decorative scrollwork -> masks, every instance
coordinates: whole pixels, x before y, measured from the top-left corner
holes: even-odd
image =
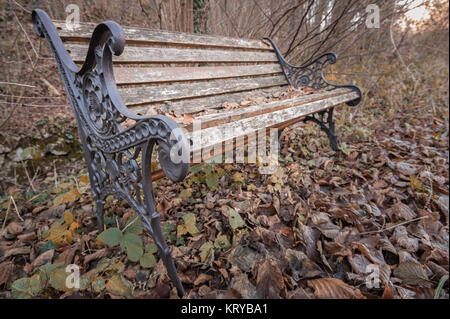
[[[335,151],[339,151],[337,136],[335,133],[335,125],[333,119],[333,112],[334,108],[331,108],[324,111],[322,111],[304,118],[304,122],[311,121],[317,124],[327,135],[329,139],[331,148]]]
[[[289,84],[296,88],[300,86],[309,87],[316,90],[325,89],[348,88],[354,90],[360,97],[352,101],[347,102],[348,105],[355,106],[360,103],[362,96],[362,91],[358,86],[347,84],[349,85],[343,85],[331,83],[325,79],[323,72],[325,66],[329,64],[334,64],[337,60],[337,54],[330,52],[322,55],[310,63],[303,66],[294,66],[286,61],[277,46],[271,38],[263,38],[272,44],[286,78],[288,80]]]
[[[38,35],[46,39],[54,56],[76,118],[90,177],[92,191],[97,204],[98,227],[103,230],[103,206],[108,195],[114,195],[117,199],[125,200],[140,216],[143,223],[155,240],[170,277],[177,288],[179,294],[183,296],[184,292],[159,225],[159,215],[154,206],[151,173],[151,154],[156,143],[158,147],[160,165],[167,177],[174,181],[180,181],[187,175],[189,167],[189,147],[184,135],[173,120],[162,115],[150,116],[137,116],[126,108],[121,99],[116,86],[113,74],[112,56],[122,54],[125,44],[124,33],[120,25],[112,21],[103,22],[96,27],[91,38],[85,62],[80,69],[72,60],[48,15],[42,10],[37,9],[32,12],[33,25]],[[134,125],[125,130],[120,123],[128,119],[135,121]],[[139,164],[139,158],[142,158],[142,170]]]

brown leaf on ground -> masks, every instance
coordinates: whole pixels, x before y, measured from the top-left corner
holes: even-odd
[[[267,259],[259,265],[257,270],[256,289],[259,297],[267,299],[275,299],[284,298],[286,294],[285,289],[286,289],[281,271],[274,261],[271,259]]]
[[[417,215],[410,207],[400,202],[398,202],[398,203],[394,205],[389,209],[387,210],[387,214],[395,221],[402,219],[403,220],[410,220],[416,217]]]
[[[314,289],[314,293],[317,298],[324,299],[365,299],[365,297],[361,294],[360,290],[347,284],[341,280],[336,278],[320,278],[322,279],[308,280],[307,283],[308,286]]]
[[[14,263],[10,261],[5,261],[7,262],[0,263],[0,286],[8,281],[10,277],[13,273],[14,267],[15,269]]]
[[[428,287],[430,284],[427,274],[424,268],[420,263],[413,261],[407,261],[400,264],[394,271],[395,276],[401,279],[404,284],[417,285]]]
[[[203,273],[199,275],[194,282],[194,286],[199,286],[208,282],[213,278],[211,275],[208,275],[204,273]]]
[[[23,232],[23,226],[16,222],[12,222],[7,226],[7,230],[9,234],[13,235],[17,235]]]
[[[32,262],[32,266],[33,268],[37,268],[48,263],[52,261],[55,251],[56,250],[52,249],[45,252],[40,255]]]
[[[104,257],[109,253],[109,249],[108,248],[105,248],[98,250],[95,252],[84,257],[84,259],[83,264],[85,265],[89,263],[90,261],[100,259]]]
[[[235,290],[245,299],[250,299],[257,298],[257,292],[255,286],[249,281],[248,277],[245,273],[241,273],[235,276],[234,276],[231,282],[231,288]]]

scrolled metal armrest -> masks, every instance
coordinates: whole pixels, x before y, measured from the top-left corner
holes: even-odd
[[[131,127],[105,140],[105,151],[113,153],[120,152],[131,148],[141,144],[149,144],[152,149],[154,144],[158,144],[158,155],[160,164],[162,169],[168,178],[175,182],[183,180],[187,174],[190,166],[190,153],[189,144],[182,131],[177,125],[175,121],[166,116],[160,115],[152,115],[154,116],[143,117],[139,120]],[[143,164],[148,166],[151,162],[151,154],[144,155]]]
[[[344,85],[332,83],[325,79],[323,72],[324,67],[328,64],[332,64],[336,63],[337,59],[336,53],[331,52],[323,54],[308,64],[301,66],[294,66],[286,61],[277,46],[271,38],[263,38],[272,44],[280,64],[289,84],[296,88],[300,86],[309,87],[316,90],[327,89],[348,88],[354,91],[358,94],[358,98],[348,102],[345,104],[352,106],[359,104],[362,98],[362,91],[357,85],[347,84]]]

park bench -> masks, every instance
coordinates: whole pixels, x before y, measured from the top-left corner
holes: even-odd
[[[334,150],[338,149],[333,120],[333,108],[339,104],[357,105],[361,99],[361,91],[357,86],[332,84],[323,77],[323,66],[337,62],[334,52],[322,55],[309,64],[299,67],[287,63],[272,39],[252,40],[127,27],[123,28],[111,20],[96,25],[85,23],[69,28],[65,22],[53,22],[44,11],[37,9],[32,12],[32,21],[37,34],[47,40],[59,70],[77,122],[96,206],[96,213],[99,230],[103,231],[103,210],[106,196],[111,195],[128,203],[140,217],[144,226],[153,237],[170,277],[181,297],[184,291],[160,226],[160,218],[154,203],[152,181],[166,176],[174,182],[183,180],[187,174],[194,155],[204,149],[230,142],[234,148],[249,142],[252,133],[273,129],[281,130],[300,121],[314,121],[325,131]],[[310,94],[243,107],[230,109],[222,107],[227,103],[235,103],[253,97],[275,96],[289,86],[311,88]],[[177,122],[177,116],[189,115],[202,124],[200,135],[195,135],[192,122]],[[151,161],[155,144],[157,148],[160,170],[152,170]],[[162,114],[147,115],[155,109],[164,110]]]

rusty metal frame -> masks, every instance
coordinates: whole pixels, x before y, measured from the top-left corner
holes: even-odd
[[[72,60],[48,15],[38,8],[32,11],[32,22],[38,35],[46,39],[55,59],[70,101],[71,106],[76,118],[85,158],[89,173],[91,187],[96,204],[96,213],[99,231],[104,231],[103,210],[106,197],[112,195],[119,199],[127,201],[140,217],[144,226],[153,238],[170,277],[180,296],[184,296],[184,290],[178,275],[160,226],[160,217],[155,207],[152,188],[151,165],[152,153],[156,143],[158,148],[159,163],[166,176],[173,181],[182,181],[189,171],[189,149],[184,135],[173,120],[165,116],[138,116],[128,110],[120,98],[113,75],[112,55],[119,55],[124,51],[125,37],[122,27],[113,21],[106,21],[98,25],[93,32],[84,64],[80,69]],[[176,163],[171,160],[171,152],[175,152],[184,159]],[[134,125],[125,129],[121,124],[127,119],[134,121]]]
[[[287,62],[274,41],[270,38],[263,38],[270,42],[277,56],[284,74],[287,80],[294,88],[307,87],[317,90],[325,89],[326,90],[332,90],[340,88],[347,88],[356,92],[359,97],[351,101],[346,102],[347,105],[352,106],[356,106],[361,102],[362,96],[362,91],[358,86],[350,84],[338,84],[332,83],[326,80],[323,73],[324,67],[329,64],[334,64],[337,60],[337,55],[332,52],[323,54],[308,64],[301,66],[295,66]],[[333,118],[333,111],[334,107],[327,110],[322,111],[310,116],[306,116],[304,121],[313,121],[326,133],[329,139],[331,148],[335,151],[339,150],[337,137],[335,133],[335,126]]]

